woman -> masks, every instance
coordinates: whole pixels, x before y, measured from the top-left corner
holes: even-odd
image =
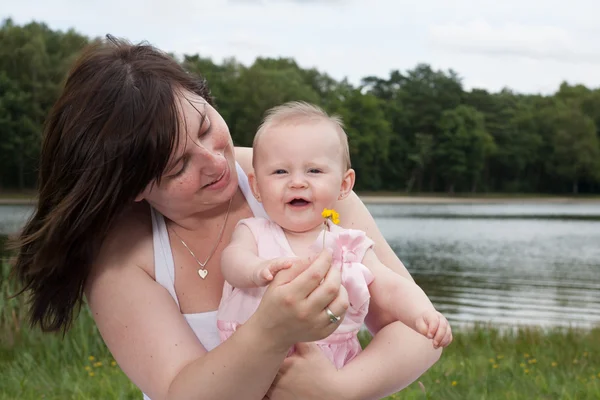
[[[329,315],[343,316],[349,301],[341,288],[339,271],[329,270],[330,254],[324,253],[277,275],[253,317],[228,340],[217,347],[216,311],[224,285],[219,266],[220,255],[238,221],[264,212],[249,191],[246,173],[251,167],[250,149],[234,149],[227,126],[213,106],[205,82],[186,73],[175,61],[148,45],[131,45],[113,38],[87,50],[72,68],[63,91],[48,118],[41,155],[39,200],[36,211],[21,235],[15,271],[32,296],[31,319],[45,330],[67,329],[84,293],[104,341],[127,376],[151,399],[259,399],[378,399],[411,383],[441,356],[429,341],[372,307],[366,324],[376,335],[366,350],[339,372],[313,345],[297,345],[297,354],[284,360],[290,345],[322,339],[336,329]],[[375,242],[378,257],[401,274],[410,276],[385,241],[362,202],[353,194],[337,204],[342,226],[365,230]]]

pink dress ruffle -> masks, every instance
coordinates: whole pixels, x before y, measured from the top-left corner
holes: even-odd
[[[326,356],[339,369],[360,353],[361,349],[357,334],[363,324],[368,310],[370,297],[368,286],[374,278],[371,272],[362,262],[366,251],[374,245],[363,231],[344,229],[330,223],[330,231],[325,233],[325,246],[331,249],[333,254],[333,267],[341,268],[342,276],[342,284],[347,290],[350,304],[344,319],[333,334],[316,343]],[[217,314],[217,325],[222,342],[226,339],[256,311],[265,291],[266,287],[244,289],[234,288],[226,282],[223,290],[223,294]],[[247,226],[253,234],[257,244],[258,256],[265,259],[295,256],[282,229],[274,223],[264,218],[248,218],[238,222]],[[322,233],[311,247],[318,253],[323,247]],[[289,353],[293,354],[293,347]]]

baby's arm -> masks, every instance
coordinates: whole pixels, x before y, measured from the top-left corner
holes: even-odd
[[[263,286],[269,283],[277,272],[292,265],[291,259],[279,258],[272,260],[265,260],[259,257],[255,239],[249,228],[243,224],[239,224],[234,231],[230,243],[223,251],[221,257],[221,269],[224,277],[233,287],[242,288],[246,288]]]
[[[435,348],[448,346],[452,338],[450,326],[445,318],[438,312],[422,289],[415,283],[395,273],[380,262],[373,250],[368,250],[362,262],[371,270],[375,278],[369,287],[372,300],[380,307],[397,319],[414,330],[433,340]]]

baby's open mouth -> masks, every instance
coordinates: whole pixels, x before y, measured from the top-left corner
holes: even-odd
[[[310,202],[305,199],[301,198],[295,198],[291,200],[288,204],[295,207],[305,206],[309,204]]]

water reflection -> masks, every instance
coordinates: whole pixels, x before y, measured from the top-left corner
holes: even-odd
[[[591,326],[600,323],[600,205],[590,204],[580,208],[575,205],[508,206],[496,205],[438,205],[430,206],[378,205],[369,207],[385,237],[413,275],[439,309],[456,323],[478,321],[514,325],[518,324]]]

